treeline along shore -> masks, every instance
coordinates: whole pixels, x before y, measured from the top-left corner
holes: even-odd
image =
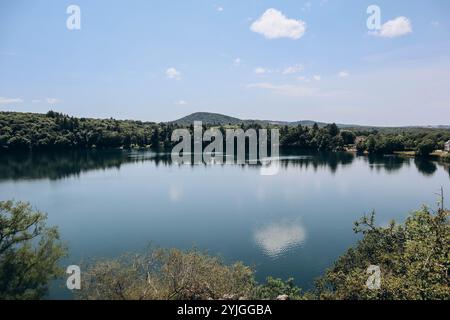
[[[11,150],[80,149],[107,148],[145,148],[157,150],[161,149],[170,150],[177,142],[171,142],[172,131],[178,128],[189,128],[193,131],[193,124],[188,125],[177,121],[164,123],[146,122],[129,120],[79,118],[51,111],[45,114],[10,112],[0,112],[0,148],[2,152]],[[347,127],[343,128],[335,124],[322,124],[314,123],[310,125],[294,124],[290,125],[270,122],[245,120],[241,122],[225,123],[222,119],[216,123],[211,120],[203,124],[205,130],[212,127],[219,128],[224,134],[226,129],[237,128],[247,129],[276,128],[280,130],[280,147],[293,147],[301,149],[319,151],[340,151],[349,150],[360,153],[379,154],[388,154],[401,153],[406,155],[423,156],[438,156],[445,161],[450,161],[449,153],[444,151],[446,142],[450,140],[450,130],[446,128],[402,127],[396,128],[378,127]]]

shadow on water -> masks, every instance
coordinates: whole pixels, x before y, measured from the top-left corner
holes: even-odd
[[[66,151],[12,152],[0,152],[0,181],[7,180],[25,180],[44,179],[57,180],[79,175],[92,170],[120,169],[125,164],[151,161],[157,166],[161,165],[166,166],[179,165],[172,162],[170,153],[147,151],[111,150],[68,150]],[[352,164],[356,158],[361,158],[371,169],[391,173],[399,170],[404,166],[409,166],[414,163],[418,171],[427,176],[432,176],[440,165],[450,172],[450,166],[420,158],[414,159],[391,156],[356,156],[352,153],[344,152],[309,152],[302,150],[289,148],[280,150],[279,164],[281,169],[291,167],[320,169],[318,168],[327,168],[333,173],[344,167]],[[261,165],[251,165],[245,164],[249,167],[258,167]]]

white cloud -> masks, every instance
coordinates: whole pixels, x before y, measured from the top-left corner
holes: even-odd
[[[224,9],[222,6],[218,6],[217,9],[217,11],[221,12],[225,10]]]
[[[46,98],[46,102],[49,104],[55,104],[60,103],[63,101],[57,98]]]
[[[268,72],[268,70],[264,68],[260,67],[256,67],[258,68],[255,68],[254,72],[256,73],[254,74],[264,74]]]
[[[310,79],[304,76],[300,76],[296,78],[300,81],[306,82],[310,82]]]
[[[389,38],[393,38],[401,36],[408,34],[412,32],[412,26],[410,20],[407,18],[402,16],[388,21],[381,26],[381,29],[371,34],[381,37]]]
[[[314,75],[313,78],[314,80],[319,81],[321,80],[321,76],[319,75]]]
[[[282,74],[286,75],[291,74],[293,74],[301,72],[303,70],[303,66],[301,65],[293,65],[295,66],[290,66],[286,68],[282,71]]]
[[[23,100],[20,98],[12,98],[0,97],[0,104],[10,104],[23,103]]]
[[[306,24],[304,21],[300,20],[289,19],[279,11],[275,9],[271,8],[267,9],[261,17],[252,23],[251,28],[250,26],[251,31],[264,35],[266,38],[271,39],[281,38],[300,39],[304,34],[306,30]]]
[[[180,80],[181,78],[181,73],[176,69],[172,67],[166,70],[166,74],[167,78],[171,79]]]
[[[309,0],[301,9],[303,12],[307,12],[311,11],[312,4]]]
[[[188,103],[184,100],[179,100],[174,103],[177,105],[187,105]]]
[[[238,57],[239,58],[235,58],[233,63],[235,67],[236,66],[239,66],[241,64],[242,60]]]
[[[308,87],[304,86],[287,84],[277,85],[265,82],[267,83],[256,83],[247,85],[248,88],[255,88],[268,90],[278,94],[290,96],[304,97],[317,95],[320,91],[316,88]]]
[[[346,78],[350,76],[349,72],[344,70],[342,71],[340,71],[338,75],[340,78]]]

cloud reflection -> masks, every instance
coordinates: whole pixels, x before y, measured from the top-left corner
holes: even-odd
[[[290,250],[291,250],[303,244],[306,238],[306,233],[304,227],[299,223],[276,223],[261,228],[255,231],[254,235],[254,239],[256,243],[263,251],[267,255],[273,258],[276,258]]]
[[[175,203],[179,202],[183,196],[183,189],[181,186],[171,185],[169,188],[169,196],[170,202]]]

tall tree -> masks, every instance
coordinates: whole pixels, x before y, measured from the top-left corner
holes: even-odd
[[[0,203],[0,300],[11,299],[39,299],[45,297],[48,291],[49,281],[62,274],[62,270],[58,265],[58,261],[66,254],[66,249],[60,241],[58,232],[56,228],[48,228],[45,223],[46,215],[37,211],[33,211],[28,203],[6,201]]]

